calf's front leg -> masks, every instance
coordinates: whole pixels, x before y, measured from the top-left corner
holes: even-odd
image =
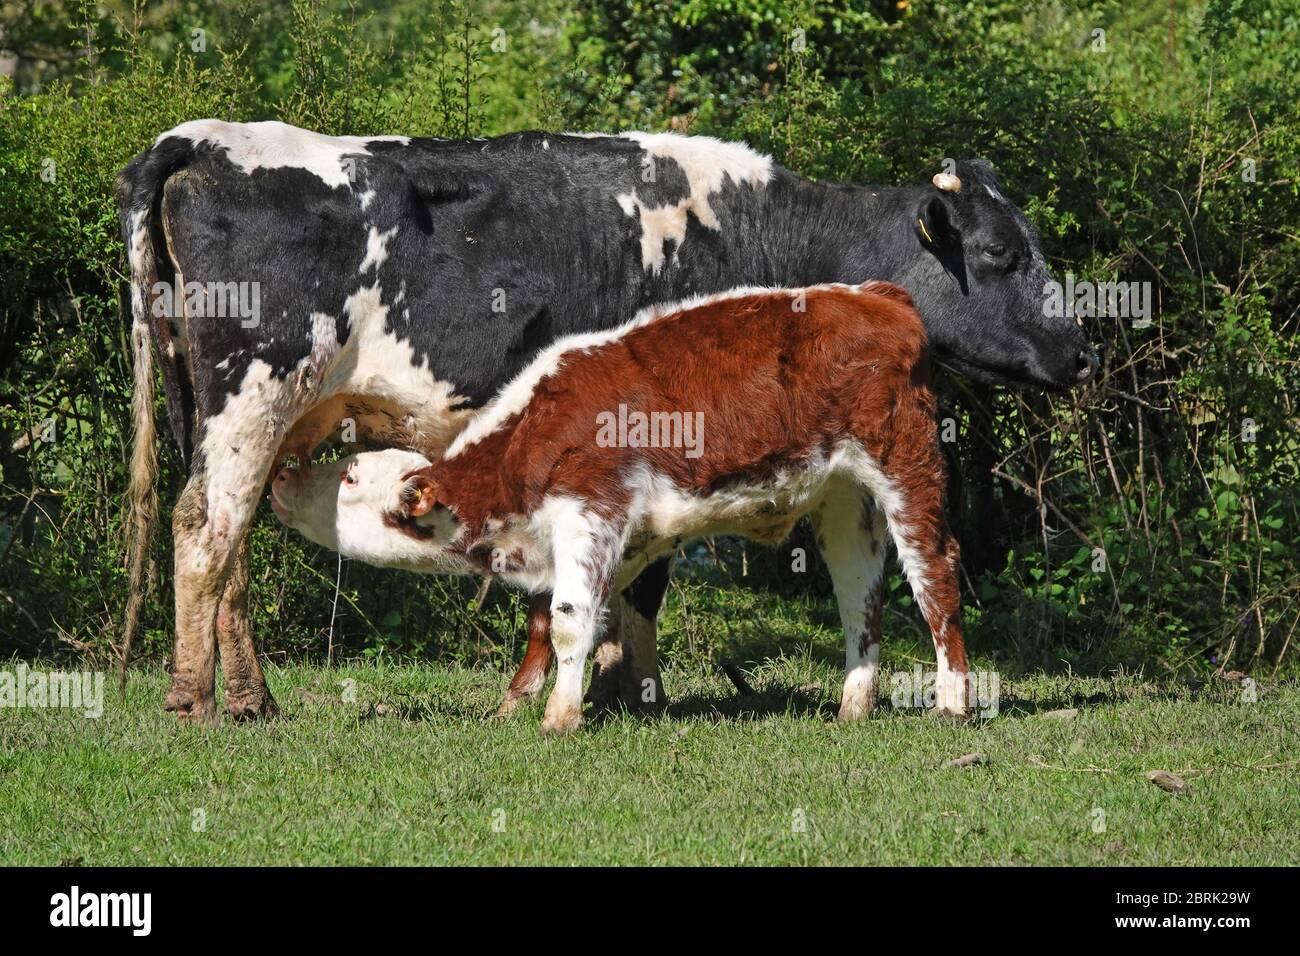
[[[556,682],[547,703],[542,729],[543,733],[569,733],[582,725],[583,683],[586,662],[602,622],[604,606],[622,548],[621,534],[606,521],[583,512],[577,504],[556,516],[552,529],[554,584],[550,605],[550,628],[557,669]]]
[[[812,518],[819,548],[830,570],[843,628],[845,644],[845,679],[838,719],[844,721],[856,720],[867,715],[875,708],[879,663],[885,541],[886,531],[884,517],[860,487],[846,485],[836,489]]]

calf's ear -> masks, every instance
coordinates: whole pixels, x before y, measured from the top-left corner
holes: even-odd
[[[400,499],[408,516],[416,517],[426,514],[439,504],[437,484],[427,475],[416,473],[406,477],[400,494]]]

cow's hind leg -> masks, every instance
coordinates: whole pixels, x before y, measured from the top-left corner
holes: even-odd
[[[206,723],[215,721],[215,664],[219,615],[229,576],[240,552],[284,430],[276,420],[249,428],[243,419],[231,415],[235,425],[219,416],[206,422],[205,453],[184,488],[173,515],[176,629],[172,687],[165,705],[183,720]],[[236,644],[244,644],[252,655],[251,631],[237,632],[246,625],[246,570],[243,579],[235,585],[228,608],[237,612],[227,620]],[[291,398],[287,394],[268,396],[273,400],[287,407]]]
[[[838,720],[854,720],[869,714],[875,707],[879,664],[886,530],[884,518],[863,488],[846,483],[836,486],[820,509],[812,517],[819,547],[831,574],[844,632],[845,648],[845,678]]]
[[[173,511],[173,532],[175,556],[175,634],[171,686],[165,701],[165,709],[176,713],[179,720],[207,724],[216,721],[215,684],[216,643],[214,631],[216,614],[224,583],[228,554],[221,554],[220,541],[214,542],[209,522],[205,474],[198,470],[188,480]]]
[[[236,719],[255,719],[276,716],[279,708],[270,692],[257,656],[248,607],[249,567],[249,537],[247,532],[238,546],[226,581],[217,616],[217,629],[227,712]]]

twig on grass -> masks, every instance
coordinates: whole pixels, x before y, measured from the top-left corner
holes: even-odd
[[[749,684],[743,673],[738,666],[729,661],[719,661],[718,666],[731,681],[742,696],[751,696],[755,694],[753,687]]]
[[[1088,767],[1084,768],[1073,768],[1061,767],[1047,764],[1036,758],[1031,756],[1029,762],[1041,768],[1059,772],[1090,773],[1096,773],[1109,774],[1117,772],[1113,769],[1107,768]]]

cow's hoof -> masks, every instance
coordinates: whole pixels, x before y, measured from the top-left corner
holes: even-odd
[[[657,716],[666,710],[668,702],[659,673],[655,673],[632,678],[628,683],[624,685],[616,703],[630,712],[645,716]]]
[[[175,713],[179,723],[190,723],[208,726],[216,725],[217,715],[214,697],[210,690],[206,695],[194,689],[188,681],[174,676],[164,703],[164,710]]]
[[[656,717],[662,715],[667,709],[670,701],[661,694],[650,701],[636,697],[632,703],[626,705],[629,709],[643,717]]]
[[[559,735],[574,733],[582,726],[583,720],[581,710],[577,708],[568,708],[555,712],[548,712],[544,718],[541,727],[542,734]]]
[[[584,698],[585,703],[590,704],[594,713],[605,713],[617,709],[620,703],[617,691],[617,685],[609,682],[605,682],[598,686],[594,682]]]
[[[587,692],[584,697],[585,702],[591,704],[596,711],[605,711],[614,709],[619,699],[623,664],[621,660],[611,664],[603,663],[598,656],[592,672]]]
[[[643,695],[626,688],[623,693],[606,693],[596,694],[588,693],[584,699],[585,703],[590,704],[592,714],[605,716],[622,712],[650,717],[657,716],[666,710],[668,703],[662,694],[649,695],[652,699],[643,699]]]
[[[855,722],[867,718],[875,709],[874,695],[846,698],[842,701],[836,719],[841,722]]]
[[[269,719],[278,716],[279,706],[267,688],[261,687],[246,690],[236,693],[226,691],[226,710],[234,720],[245,721]]]
[[[953,706],[941,707],[937,706],[927,711],[927,715],[936,718],[948,720],[959,723],[967,722],[972,717],[968,710]]]
[[[164,709],[175,713],[178,723],[185,723],[208,727],[215,726],[218,721],[214,698],[190,698],[183,700],[179,698],[174,699],[170,693]]]

